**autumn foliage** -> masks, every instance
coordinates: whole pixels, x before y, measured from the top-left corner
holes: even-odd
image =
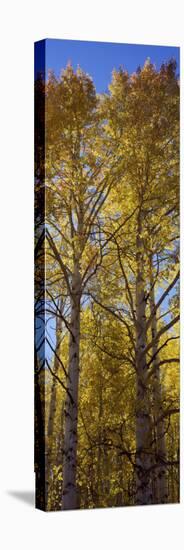
[[[52,510],[179,502],[179,286],[179,86],[174,59],[157,70],[147,59],[144,66],[131,75],[121,68],[113,73],[108,93],[97,95],[92,79],[78,67],[76,73],[70,64],[63,70],[59,79],[51,71],[46,84],[40,80],[35,84],[36,114],[35,211],[36,260],[35,311],[36,315],[35,360],[35,424],[36,428],[35,465],[37,484],[37,506],[46,510]]]

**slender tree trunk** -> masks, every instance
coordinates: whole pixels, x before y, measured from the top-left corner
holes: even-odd
[[[154,369],[152,384],[153,408],[153,413],[156,430],[155,428],[156,444],[156,463],[159,466],[155,470],[154,476],[155,480],[156,502],[161,503],[166,503],[168,500],[168,492],[167,469],[165,465],[167,459],[165,435],[164,419],[162,419],[163,411],[163,406],[162,387],[160,379],[160,374],[158,350],[158,344],[156,340],[157,332],[157,322],[155,308],[155,302],[154,281],[152,265],[152,257],[150,263],[150,307],[152,319],[151,328],[151,333],[153,341],[152,352],[152,356],[154,357],[152,365]]]
[[[78,265],[75,265],[72,280],[71,309],[71,321],[70,325],[71,329],[69,340],[69,361],[68,372],[67,391],[65,407],[65,423],[64,438],[63,461],[63,490],[62,507],[64,510],[68,510],[77,508],[78,500],[78,496],[76,482],[77,458],[77,434],[78,412],[78,396],[79,374],[79,357],[80,335],[80,309],[81,287],[81,277]]]
[[[136,289],[136,371],[137,375],[136,394],[136,504],[150,504],[152,501],[152,492],[150,475],[151,461],[151,430],[150,403],[149,388],[147,382],[147,368],[146,355],[144,351],[146,347],[146,300],[145,291],[144,268],[144,244],[142,238],[142,219],[143,213],[140,208],[138,217],[137,238],[137,247],[136,260],[137,266]]]

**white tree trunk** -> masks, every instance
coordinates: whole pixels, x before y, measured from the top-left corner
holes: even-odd
[[[144,351],[146,347],[146,300],[144,274],[144,244],[142,238],[142,218],[143,214],[140,210],[138,218],[137,237],[137,249],[136,260],[137,266],[136,289],[136,371],[137,375],[136,394],[136,504],[150,504],[152,501],[152,492],[150,471],[151,465],[151,429],[150,406],[150,401],[149,388],[147,382],[147,370],[146,355]]]
[[[81,278],[79,268],[75,267],[72,280],[71,311],[71,321],[70,325],[71,329],[69,344],[69,363],[68,370],[67,393],[65,407],[65,423],[64,438],[63,461],[63,489],[62,508],[65,510],[69,510],[77,508],[77,504],[78,496],[76,482],[77,458],[77,434],[78,412],[78,396],[79,374],[79,357],[80,335],[80,308],[81,286]]]

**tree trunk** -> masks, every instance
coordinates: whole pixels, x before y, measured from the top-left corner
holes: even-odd
[[[167,469],[164,463],[166,462],[167,458],[165,436],[165,429],[163,415],[163,405],[162,388],[160,378],[160,374],[158,350],[158,344],[156,340],[157,332],[157,322],[155,308],[155,301],[154,282],[152,266],[152,258],[150,261],[150,307],[152,319],[151,328],[151,333],[153,341],[152,352],[153,359],[152,366],[154,369],[152,385],[153,407],[153,413],[155,426],[156,446],[156,464],[158,464],[158,468],[156,467],[154,476],[155,480],[156,500],[157,503],[166,503],[168,500],[168,492]]]
[[[150,403],[149,388],[147,382],[147,368],[146,355],[144,351],[146,347],[146,299],[145,292],[144,269],[144,245],[142,237],[142,219],[143,213],[140,209],[138,217],[136,262],[137,266],[136,289],[136,371],[137,375],[136,394],[136,504],[150,504],[152,501],[152,491],[150,479],[151,457],[151,432]]]
[[[69,510],[77,508],[78,500],[78,495],[76,483],[77,457],[77,434],[78,412],[78,396],[79,374],[79,357],[80,335],[80,309],[81,287],[81,277],[79,268],[76,264],[73,274],[72,281],[71,306],[71,316],[69,344],[69,361],[68,370],[67,391],[65,407],[65,423],[64,438],[63,461],[63,491],[62,506],[63,510]]]

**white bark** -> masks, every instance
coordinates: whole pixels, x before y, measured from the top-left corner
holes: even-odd
[[[151,463],[151,432],[150,403],[149,388],[147,382],[147,372],[146,353],[143,352],[146,348],[146,305],[145,292],[144,269],[144,244],[142,238],[142,218],[143,214],[140,210],[138,217],[137,238],[137,249],[136,260],[137,266],[136,289],[136,370],[137,374],[136,395],[136,504],[150,504],[152,501],[152,492],[150,475]]]
[[[76,482],[77,456],[77,433],[78,411],[78,396],[79,374],[79,355],[80,333],[80,308],[81,286],[81,276],[78,266],[75,266],[72,281],[71,310],[71,321],[70,325],[71,329],[69,345],[69,359],[68,374],[67,393],[65,407],[65,421],[63,459],[63,491],[62,508],[65,510],[69,510],[77,508],[78,495],[77,491]]]

